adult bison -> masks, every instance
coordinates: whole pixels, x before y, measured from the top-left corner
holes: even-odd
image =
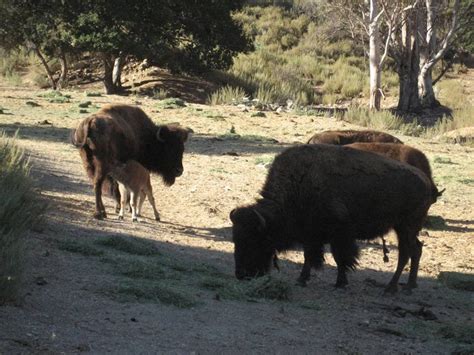
[[[233,234],[236,277],[240,279],[262,275],[268,272],[277,252],[288,250],[295,244],[302,244],[304,251],[304,264],[299,279],[304,285],[309,278],[311,267],[319,268],[323,261],[323,245],[329,243],[337,265],[338,272],[336,286],[340,287],[347,284],[346,270],[356,268],[358,255],[357,239],[371,239],[379,237],[393,228],[397,233],[399,244],[398,267],[386,290],[390,292],[396,292],[399,278],[406,263],[411,257],[411,266],[407,288],[416,288],[417,273],[423,245],[417,238],[431,203],[431,183],[421,171],[408,165],[370,153],[344,147],[328,145],[305,145],[287,149],[275,158],[261,193],[262,198],[252,205],[234,209],[229,215],[233,225]]]
[[[184,150],[184,143],[188,137],[188,131],[177,126],[168,125],[158,126],[139,108],[125,105],[108,105],[95,114],[83,120],[72,134],[72,143],[80,149],[80,155],[88,176],[93,180],[96,210],[93,217],[101,219],[107,216],[102,200],[102,186],[105,180],[111,179],[108,175],[117,163],[124,163],[130,160],[136,160],[148,170],[161,176],[167,185],[172,185],[183,172],[182,158]]]
[[[436,202],[438,197],[440,197],[445,190],[439,191],[432,178],[431,168],[428,160],[424,153],[415,148],[405,145],[390,143],[353,143],[346,146],[355,149],[373,152],[389,158],[397,160],[415,167],[421,170],[427,176],[431,183],[432,187],[432,203]]]
[[[403,142],[397,138],[387,133],[371,130],[364,130],[360,131],[356,130],[336,130],[334,131],[325,131],[314,135],[308,140],[307,144],[323,144],[344,145],[353,143],[358,142],[368,142],[391,143],[403,144]]]

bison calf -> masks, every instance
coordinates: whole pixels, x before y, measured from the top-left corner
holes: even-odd
[[[417,272],[422,251],[422,244],[417,237],[431,203],[431,183],[421,171],[408,165],[367,152],[333,145],[305,145],[287,149],[275,158],[261,192],[262,198],[252,205],[234,209],[230,215],[233,226],[235,272],[238,279],[258,276],[268,273],[276,253],[287,250],[296,244],[303,245],[305,261],[299,280],[303,284],[309,279],[311,267],[319,268],[323,263],[323,245],[329,242],[338,270],[336,287],[347,285],[346,270],[356,268],[358,255],[357,239],[373,239],[383,235],[393,228],[397,232],[399,252],[397,269],[386,290],[392,292],[397,290],[398,281],[405,265],[411,258],[411,265],[407,287],[412,288],[416,287]]]
[[[132,212],[132,221],[138,221],[138,216],[141,216],[141,209],[146,195],[153,209],[155,218],[158,222],[160,219],[159,212],[157,211],[153,194],[149,172],[139,163],[133,160],[130,160],[125,163],[116,165],[112,170],[110,174],[118,183],[121,197],[120,204],[119,219],[123,219],[124,211],[130,193],[130,201]]]
[[[307,144],[321,144],[344,145],[353,143],[358,142],[368,142],[391,143],[403,144],[403,142],[397,138],[387,133],[371,130],[365,130],[361,131],[355,130],[337,130],[335,131],[327,131],[315,134],[308,140]]]

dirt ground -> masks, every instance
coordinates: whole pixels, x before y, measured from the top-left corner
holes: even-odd
[[[19,304],[0,307],[0,353],[157,353],[431,353],[474,353],[474,300],[472,292],[449,288],[437,279],[440,272],[474,273],[474,149],[436,141],[397,135],[405,142],[424,151],[431,161],[434,178],[440,188],[446,188],[444,195],[430,210],[433,223],[423,234],[424,247],[419,276],[419,287],[411,294],[399,293],[393,296],[384,296],[382,286],[387,283],[395,269],[397,254],[395,237],[390,236],[390,261],[384,264],[379,243],[361,244],[360,268],[349,276],[349,286],[343,290],[333,288],[336,275],[333,258],[327,252],[325,269],[314,273],[306,289],[295,285],[295,281],[302,263],[302,252],[292,251],[283,255],[280,276],[290,284],[292,296],[288,301],[222,299],[211,291],[195,287],[190,289],[197,305],[187,308],[137,299],[125,302],[105,292],[121,281],[99,257],[59,246],[78,241],[86,243],[103,238],[122,236],[151,240],[160,252],[174,260],[210,265],[232,278],[234,268],[229,213],[234,207],[254,201],[262,185],[273,156],[286,147],[303,142],[316,131],[356,127],[329,117],[266,112],[264,117],[251,117],[256,111],[244,112],[236,107],[189,104],[185,107],[165,108],[156,100],[133,96],[86,97],[83,92],[69,92],[69,102],[51,102],[38,91],[27,88],[0,86],[0,104],[6,111],[0,118],[0,129],[12,134],[19,128],[19,142],[30,156],[33,176],[43,199],[47,202],[44,221],[27,236],[27,262],[23,295]],[[140,223],[132,224],[129,216],[117,222],[112,200],[104,199],[110,217],[100,222],[91,218],[94,206],[92,191],[75,148],[69,144],[69,133],[81,120],[104,104],[112,102],[138,105],[158,123],[178,122],[194,131],[186,147],[184,162],[185,172],[171,188],[165,187],[158,177],[153,177],[154,193],[163,222],[154,222],[151,207],[145,202],[145,216]],[[79,103],[91,101],[86,113],[80,113]]]

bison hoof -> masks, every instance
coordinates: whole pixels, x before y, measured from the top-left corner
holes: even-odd
[[[96,219],[101,220],[105,218],[106,218],[106,214],[105,211],[96,211],[93,216]]]
[[[132,222],[137,222],[138,223],[139,222],[137,217],[133,217],[135,218],[132,218]]]
[[[160,221],[160,216],[158,213],[156,216],[155,214],[155,219],[156,221]]]
[[[122,220],[125,218],[121,215],[120,214],[117,218],[117,220]]]
[[[298,278],[296,282],[296,285],[302,287],[306,287],[307,285],[307,280],[299,278]]]
[[[398,286],[395,284],[390,284],[385,288],[384,293],[385,294],[396,294],[398,291]]]

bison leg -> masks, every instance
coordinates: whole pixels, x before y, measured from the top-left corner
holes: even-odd
[[[409,277],[408,282],[406,286],[407,289],[412,289],[417,287],[417,275],[419,266],[419,262],[422,254],[422,248],[423,244],[417,239],[419,238],[415,238],[414,245],[409,249],[413,252],[411,252],[411,261]]]
[[[339,287],[338,288],[346,286],[348,283],[346,272],[349,269],[354,270],[357,264],[358,251],[358,247],[354,239],[349,237],[341,237],[334,240],[330,243],[331,247],[331,251],[337,264],[337,268],[338,272],[335,287]]]
[[[312,267],[316,268],[320,268],[324,259],[324,252],[323,247],[324,246],[320,245],[316,247],[312,246],[313,247],[304,246],[304,263],[300,275],[297,280],[297,284],[303,287],[305,287],[310,278],[311,269]]]
[[[119,183],[120,197],[121,195],[120,202],[120,208],[119,212],[118,217],[119,220],[123,220],[124,216],[124,211],[127,204],[128,195],[128,191],[124,184]]]
[[[148,181],[147,186],[145,192],[148,199],[153,209],[155,220],[160,221],[160,216],[158,211],[156,207],[155,201],[150,181]]]
[[[140,197],[140,192],[132,191],[131,194],[131,199],[132,217],[132,222],[138,222],[137,213],[137,206],[139,195]]]
[[[409,245],[408,241],[410,236],[408,231],[404,228],[395,228],[398,237],[399,245],[399,251],[397,268],[391,280],[385,289],[385,293],[396,293],[398,290],[398,284],[401,274],[409,259]],[[414,237],[416,238],[416,234]]]
[[[95,200],[96,210],[94,214],[94,218],[98,219],[102,219],[107,217],[106,216],[105,208],[102,201],[102,185],[105,179],[105,175],[103,175],[99,173],[94,178],[94,182]]]

